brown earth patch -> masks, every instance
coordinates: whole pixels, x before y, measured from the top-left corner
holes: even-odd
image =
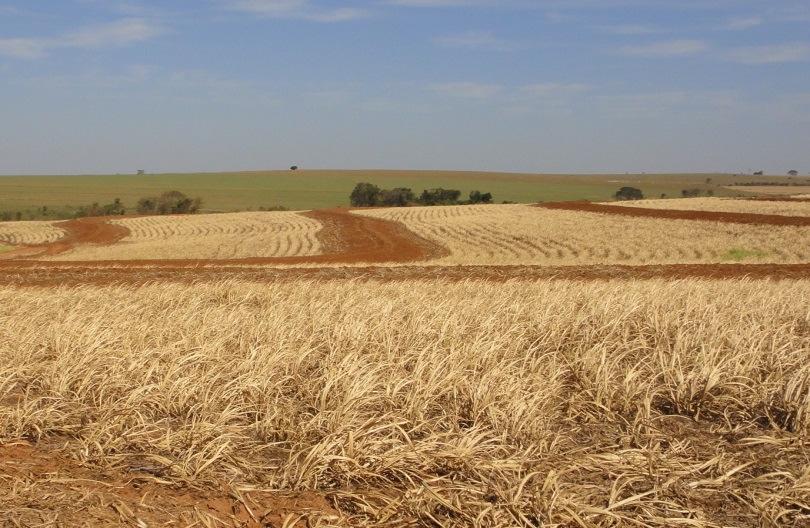
[[[10,259],[31,258],[59,255],[68,251],[79,245],[110,245],[118,242],[129,235],[129,230],[125,227],[107,222],[112,218],[121,218],[119,217],[85,217],[59,222],[52,225],[65,231],[65,235],[56,241],[44,244],[30,245],[21,247],[3,254],[2,258],[6,260]]]
[[[596,213],[635,217],[680,220],[689,220],[756,225],[797,226],[810,226],[810,217],[804,217],[726,212],[653,209],[640,207],[609,205],[582,201],[574,202],[552,202],[536,204],[536,206],[548,209]]]
[[[100,468],[79,463],[54,447],[24,443],[0,444],[0,525],[9,526],[234,526],[250,528],[281,527],[289,517],[293,522],[285,526],[304,527],[308,518],[338,518],[337,513],[322,495],[308,492],[292,493],[241,490],[224,483],[217,489],[204,489],[172,485],[155,475],[148,467],[134,466],[127,469]]]
[[[606,280],[697,279],[720,280],[728,279],[789,280],[810,279],[810,264],[700,264],[676,265],[536,266],[387,266],[278,268],[215,266],[202,267],[178,265],[132,267],[125,264],[118,267],[55,266],[5,269],[0,274],[0,286],[44,287],[89,285],[140,285],[153,282],[165,281],[191,283],[230,279],[252,281],[269,284],[297,280],[339,280],[344,279],[386,281],[435,280],[461,281],[473,279],[501,282],[512,280],[572,280],[593,281]]]

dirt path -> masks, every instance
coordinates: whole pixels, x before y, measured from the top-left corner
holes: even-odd
[[[294,280],[330,280],[343,279],[393,281],[414,280],[441,280],[458,281],[477,279],[498,282],[513,280],[571,280],[594,281],[602,280],[695,279],[756,279],[779,280],[810,279],[810,264],[691,264],[680,265],[536,266],[422,266],[418,265],[388,266],[281,268],[219,266],[201,267],[180,265],[136,268],[126,266],[112,267],[60,266],[34,267],[0,270],[0,286],[24,286],[41,287],[91,285],[138,285],[159,281],[190,283],[230,279],[252,281],[269,284]]]
[[[130,267],[152,266],[159,267],[193,266],[266,265],[389,263],[419,262],[447,255],[443,247],[419,236],[397,222],[353,214],[347,209],[336,208],[306,212],[302,214],[318,221],[324,226],[316,235],[324,248],[321,255],[295,257],[259,257],[232,259],[192,259],[104,261],[70,261],[69,265],[82,265],[88,267],[104,267],[112,265]],[[66,236],[56,242],[23,248],[5,253],[0,263],[0,269],[31,267],[61,267],[68,261],[39,261],[34,259],[38,257],[60,255],[79,245],[108,245],[118,243],[130,233],[125,227],[109,223],[110,218],[99,217],[78,219],[54,224],[67,232]]]
[[[153,462],[133,459],[123,467],[101,468],[81,464],[54,447],[17,443],[0,446],[0,526],[157,526],[176,525],[264,527],[284,525],[285,519],[311,513],[329,518],[337,514],[324,497],[313,493],[276,493],[238,490],[223,484],[220,488],[198,489],[173,486],[160,478],[162,469]],[[303,520],[289,526],[301,527],[307,524]]]
[[[535,205],[547,209],[597,213],[636,217],[666,219],[708,221],[727,223],[759,225],[796,226],[810,226],[810,217],[803,217],[741,213],[655,209],[638,207],[601,204],[584,201],[575,202],[552,202]]]

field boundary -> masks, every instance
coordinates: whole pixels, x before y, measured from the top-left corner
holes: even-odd
[[[520,265],[482,266],[379,266],[276,268],[268,267],[212,266],[199,267],[178,263],[174,265],[134,267],[125,265],[114,267],[87,266],[80,263],[60,263],[60,266],[22,267],[15,269],[4,269],[0,276],[0,286],[25,286],[40,287],[94,285],[140,285],[161,281],[192,283],[229,279],[271,283],[304,280],[320,281],[337,280],[381,281],[441,280],[454,282],[470,280],[501,282],[516,280],[567,280],[590,281],[621,280],[675,280],[694,279],[717,280],[810,280],[810,264],[707,264],[629,265],[542,266]]]
[[[756,225],[794,226],[810,226],[810,217],[803,217],[745,213],[660,209],[602,204],[585,201],[577,201],[575,202],[552,202],[535,204],[535,206],[548,209],[608,214],[633,217],[679,220],[707,221],[725,223]]]

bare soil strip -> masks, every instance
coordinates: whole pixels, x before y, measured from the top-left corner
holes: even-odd
[[[555,210],[562,210],[597,213],[636,217],[681,220],[710,221],[714,222],[757,225],[796,226],[810,226],[810,217],[803,217],[741,213],[701,211],[675,210],[656,209],[637,207],[629,207],[601,204],[583,201],[575,202],[552,202],[537,204],[538,207]]]
[[[567,266],[383,266],[284,268],[260,268],[225,266],[194,267],[185,265],[134,268],[125,264],[118,267],[94,267],[68,265],[9,269],[0,268],[0,285],[29,286],[40,287],[117,284],[138,285],[161,281],[190,283],[229,279],[247,280],[262,283],[273,283],[298,280],[338,280],[342,279],[388,281],[432,280],[464,281],[472,279],[499,282],[514,280],[575,280],[590,281],[611,280],[690,279],[694,278],[715,280],[747,278],[751,279],[784,280],[810,279],[810,264],[726,264]]]
[[[334,517],[336,513],[324,497],[314,493],[278,493],[236,490],[226,485],[204,490],[171,486],[160,478],[161,467],[146,460],[133,460],[126,468],[104,469],[82,464],[63,454],[56,448],[19,443],[0,446],[0,523],[4,526],[49,526],[53,524],[68,526],[161,526],[171,524],[257,527],[282,526],[289,517],[297,518],[308,512],[325,518]]]

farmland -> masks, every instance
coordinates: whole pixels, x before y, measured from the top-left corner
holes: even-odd
[[[402,222],[418,234],[448,247],[450,254],[437,262],[444,264],[515,264],[526,263],[551,265],[582,264],[646,264],[720,262],[741,259],[763,262],[807,262],[810,257],[810,229],[798,227],[745,226],[697,221],[675,221],[663,219],[637,219],[591,213],[549,210],[523,205],[437,207],[369,210],[356,213]]]
[[[42,205],[48,208],[47,214],[70,214],[78,207],[96,202],[107,203],[119,197],[131,210],[140,198],[171,190],[179,190],[191,196],[201,197],[205,211],[241,211],[281,205],[293,210],[316,209],[347,205],[350,191],[357,182],[366,181],[387,188],[402,186],[418,190],[435,187],[456,188],[466,194],[475,189],[494,193],[496,201],[529,202],[571,200],[608,200],[621,185],[632,185],[640,188],[650,197],[679,196],[683,188],[713,189],[719,195],[747,194],[748,188],[729,190],[723,186],[735,183],[756,181],[756,177],[711,174],[577,175],[474,172],[366,170],[351,171],[301,170],[224,173],[60,176],[0,176],[0,211],[20,211],[40,219]],[[789,181],[781,177],[769,177],[776,181]]]
[[[718,527],[805,526],[810,519],[810,470],[806,440],[810,430],[810,216],[804,202],[696,198],[605,205],[573,202],[77,218],[65,221],[0,223],[0,242],[12,249],[0,255],[0,524],[25,525],[274,527],[335,526],[565,526]]]
[[[300,506],[286,518],[323,526],[415,524],[444,526],[589,525],[800,526],[806,519],[805,503],[810,491],[802,438],[808,434],[808,334],[808,282],[716,281],[626,281],[604,282],[532,281],[447,283],[441,280],[385,283],[331,280],[318,282],[294,281],[266,287],[242,281],[43,289],[0,288],[0,388],[0,433],[5,440],[28,439],[22,445],[57,446],[61,457],[27,451],[60,472],[17,473],[8,458],[0,463],[11,470],[1,482],[0,514],[30,524],[42,522],[41,512],[62,511],[64,523],[157,524],[171,517],[185,524],[229,525]],[[221,498],[209,495],[194,507],[182,501],[166,504],[177,485],[219,490],[222,482],[230,483]],[[121,495],[94,483],[93,467],[129,491]]]
[[[269,213],[233,213],[213,215],[157,216],[122,219],[110,221],[127,229],[130,233],[117,244],[110,246],[84,246],[55,257],[61,260],[122,260],[187,258],[214,259],[249,257],[277,257],[314,255],[320,252],[320,243],[316,236],[322,226],[317,221],[293,212],[273,212]]]

